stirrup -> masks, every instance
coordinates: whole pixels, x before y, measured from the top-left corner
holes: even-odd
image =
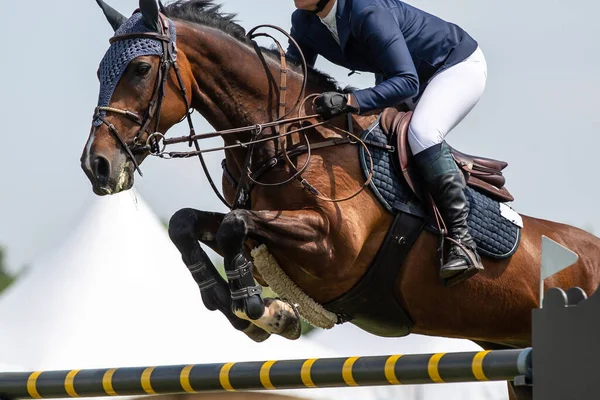
[[[471,266],[472,265],[466,264],[465,264],[459,269],[450,270],[448,266],[447,268],[446,265],[442,265],[439,270],[439,275],[440,279],[449,279],[468,270]]]
[[[450,287],[455,285],[475,275],[484,269],[483,265],[480,260],[479,256],[476,250],[472,250],[468,247],[452,238],[448,237],[446,238],[455,244],[460,248],[467,258],[468,262],[465,269],[457,272],[449,277],[445,278],[440,276],[441,281],[442,280],[446,287]],[[440,273],[441,275],[441,270],[444,263],[440,267]]]
[[[445,238],[452,243],[460,249],[467,258],[470,265],[475,266],[479,264],[483,270],[483,267],[481,261],[476,249],[469,247],[457,240],[456,240],[449,236]]]

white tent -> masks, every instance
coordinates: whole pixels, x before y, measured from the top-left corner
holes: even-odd
[[[221,313],[207,311],[202,303],[198,288],[182,262],[179,253],[169,240],[166,230],[139,196],[130,191],[116,196],[98,198],[85,217],[66,240],[50,254],[37,260],[0,299],[0,362],[22,366],[27,370],[46,370],[182,364],[342,356],[302,338],[295,342],[274,336],[258,345],[233,328]],[[344,388],[340,389],[305,389],[281,393],[316,398],[346,399],[351,398],[378,399],[371,388]]]
[[[461,352],[481,351],[481,348],[471,341],[413,334],[400,338],[384,338],[368,334],[350,323],[346,323],[331,330],[313,330],[306,337],[318,344],[339,352],[351,352],[361,356],[399,354],[419,354]],[[393,386],[376,388],[382,399],[417,399],[472,400],[508,400],[507,386],[506,382],[474,382],[472,383],[457,383],[399,386]]]

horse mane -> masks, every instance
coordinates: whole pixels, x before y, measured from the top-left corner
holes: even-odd
[[[173,18],[217,29],[229,35],[239,41],[245,44],[252,45],[252,41],[246,36],[246,30],[234,20],[238,14],[226,13],[221,10],[222,4],[215,4],[214,0],[177,0],[166,5],[166,17]],[[316,86],[321,87],[327,90],[338,91],[343,91],[335,79],[329,75],[313,68],[309,67],[308,81]],[[274,49],[268,49],[261,47],[270,56],[279,61],[279,53]],[[288,64],[294,68],[301,73],[301,65],[293,60],[289,60]]]

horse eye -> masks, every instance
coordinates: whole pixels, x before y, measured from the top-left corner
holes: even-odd
[[[136,70],[136,74],[140,76],[143,76],[147,75],[151,68],[151,66],[150,65],[146,63],[143,63],[138,65]]]

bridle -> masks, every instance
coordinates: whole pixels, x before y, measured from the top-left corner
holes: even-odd
[[[137,113],[112,107],[96,107],[93,118],[102,122],[117,139],[125,150],[139,174],[143,176],[135,155],[146,151],[148,146],[156,147],[158,142],[152,144],[151,140],[155,135],[149,131],[150,123],[156,114],[156,120],[153,132],[158,132],[162,104],[165,94],[165,88],[171,67],[174,67],[189,115],[189,104],[185,87],[181,78],[176,59],[176,48],[170,46],[171,40],[169,23],[160,14],[159,23],[162,33],[149,32],[124,34],[112,37],[109,41],[111,45],[118,41],[137,39],[151,39],[159,41],[162,46],[162,53],[160,57],[160,65],[157,74],[152,96],[143,117]],[[133,142],[133,146],[128,145],[118,132],[117,128],[102,116],[101,112],[109,112],[121,115],[138,124],[140,128]],[[142,139],[145,133],[147,139]]]
[[[162,33],[151,32],[126,34],[115,36],[110,39],[111,44],[117,41],[141,38],[159,40],[163,47],[159,67],[151,99],[143,116],[131,111],[110,107],[96,107],[94,117],[107,126],[111,134],[115,136],[127,153],[138,173],[143,176],[135,155],[147,152],[151,155],[163,158],[185,158],[198,156],[207,179],[218,198],[230,209],[247,207],[251,190],[254,185],[272,186],[282,185],[296,179],[313,195],[325,201],[336,202],[346,201],[356,196],[370,184],[374,166],[370,152],[365,142],[353,134],[351,114],[347,114],[348,130],[333,127],[342,132],[346,137],[331,139],[311,145],[304,134],[305,144],[282,152],[261,165],[253,173],[252,168],[252,156],[256,144],[274,140],[284,140],[292,134],[327,124],[328,120],[313,123],[287,132],[286,127],[291,124],[316,119],[319,115],[299,115],[305,103],[317,95],[310,95],[303,99],[307,84],[308,70],[305,58],[298,44],[289,34],[279,27],[271,25],[260,25],[252,29],[247,35],[250,40],[260,36],[268,37],[275,41],[278,48],[281,62],[280,76],[279,116],[275,121],[197,135],[191,118],[192,110],[176,59],[177,50],[175,44],[171,45],[170,30],[168,20],[163,14],[159,14],[159,23]],[[321,193],[301,176],[308,166],[311,158],[311,150],[330,146],[360,143],[366,151],[370,160],[370,170],[366,180],[359,190],[351,195],[341,199],[331,199]],[[248,150],[240,181],[236,182],[223,163],[224,175],[236,189],[234,204],[230,204],[218,190],[209,172],[203,156],[204,153],[221,150],[228,150],[234,148],[247,148]],[[175,71],[176,78],[186,107],[186,117],[189,127],[189,135],[170,139],[158,132],[162,104],[165,94],[165,88],[171,68]],[[285,52],[279,42],[269,34],[255,32],[261,28],[269,28],[277,30],[287,37],[297,48],[301,57],[303,72],[303,79],[301,91],[293,107],[286,114],[287,66]],[[101,112],[109,112],[124,116],[140,126],[132,145],[127,144],[114,125],[101,115]],[[251,132],[251,141],[204,150],[199,147],[198,140],[220,136],[243,133]],[[259,177],[282,161],[286,162],[295,173],[283,182],[267,183],[258,181]],[[195,146],[195,151],[181,152],[165,152],[166,146],[186,142]],[[308,155],[304,165],[299,168],[289,158],[304,153]],[[274,136],[260,137],[268,127],[278,133]],[[296,107],[300,108],[298,117],[287,118]],[[149,131],[150,123],[155,116],[154,132]],[[158,147],[161,139],[163,143],[162,149]],[[375,143],[366,142],[370,145],[381,146]]]

